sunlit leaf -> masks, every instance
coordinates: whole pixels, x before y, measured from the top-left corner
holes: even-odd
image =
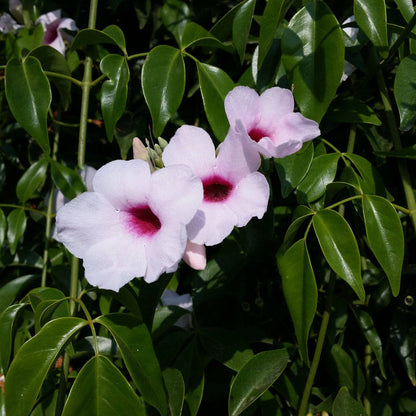
[[[176,41],[179,47],[181,44],[181,40],[184,29],[190,19],[190,10],[188,5],[184,1],[178,0],[167,0],[163,5],[161,12],[161,16],[163,23],[166,27],[175,37]]]
[[[233,20],[232,29],[232,34],[233,42],[236,48],[238,54],[240,58],[241,63],[244,61],[246,46],[249,34],[255,6],[257,2],[254,0],[247,0],[240,6],[235,15]]]
[[[51,166],[51,175],[54,182],[57,187],[63,194],[67,199],[72,199],[78,195],[86,190],[85,185],[83,181],[78,172],[57,162],[52,159]]]

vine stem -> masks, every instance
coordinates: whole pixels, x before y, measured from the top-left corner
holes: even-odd
[[[331,272],[330,277],[327,299],[325,309],[323,314],[316,347],[309,372],[306,382],[299,409],[298,416],[306,416],[308,409],[309,400],[314,381],[322,353],[324,342],[326,335],[329,321],[333,298],[334,289],[335,285],[335,276]]]
[[[381,97],[385,110],[387,125],[391,135],[395,149],[401,149],[402,145],[393,110],[391,104],[389,94],[381,69],[377,70],[377,80]],[[407,161],[404,159],[398,159],[397,161],[404,191],[409,210],[410,217],[414,228],[416,231],[416,201],[407,165]]]

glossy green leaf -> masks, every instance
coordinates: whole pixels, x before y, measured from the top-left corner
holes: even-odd
[[[184,61],[180,50],[166,45],[159,45],[151,50],[146,59],[142,71],[142,83],[143,93],[151,114],[153,122],[153,131],[155,138],[161,135],[166,124],[175,113],[181,103],[185,87],[185,70]]]
[[[298,152],[280,159],[274,159],[274,164],[280,179],[281,193],[283,198],[286,198],[296,187],[303,179],[309,170],[314,156],[314,148],[312,142],[306,142]]]
[[[2,247],[5,240],[7,229],[7,219],[3,211],[3,210],[0,209],[0,247]],[[1,310],[0,308],[0,312],[1,314]]]
[[[112,416],[119,415],[144,416],[146,413],[143,404],[121,372],[109,359],[101,355],[97,355],[89,360],[81,370],[76,378],[71,390],[63,411],[62,416]]]
[[[52,72],[70,77],[71,75],[71,71],[66,60],[64,55],[49,45],[42,45],[31,51],[29,55],[38,59],[44,71]],[[51,81],[56,87],[59,93],[63,107],[66,111],[70,103],[71,97],[70,93],[71,89],[71,80],[49,75]]]
[[[343,386],[345,387],[341,387],[333,403],[333,416],[366,416],[366,413],[361,403],[354,399],[350,394],[347,387]]]
[[[232,28],[232,24],[235,16],[242,3],[240,2],[233,7],[224,15],[217,21],[210,31],[213,35],[222,41],[226,41],[231,36]]]
[[[1,366],[3,369],[4,374],[7,374],[7,369],[8,369],[13,347],[13,336],[15,324],[16,319],[19,313],[27,304],[22,303],[9,306],[0,316],[0,337],[1,341],[0,346],[0,358]]]
[[[192,388],[187,390],[185,397],[185,400],[188,406],[190,416],[197,416],[203,397],[205,382],[205,375],[203,370],[198,378],[198,382],[192,384]]]
[[[5,84],[6,95],[11,112],[21,126],[34,138],[45,153],[49,155],[50,149],[47,125],[47,115],[52,96],[49,82],[43,71],[39,61],[32,56],[29,56],[22,61],[14,58],[8,62],[6,67]]]
[[[350,391],[355,395],[360,395],[364,391],[365,385],[365,379],[362,371],[359,366],[358,362],[338,344],[334,344],[331,348],[330,353],[330,358],[332,366],[330,369],[331,377],[336,381],[339,386],[347,386]]]
[[[152,333],[153,339],[157,339],[161,335],[173,325],[175,324],[180,317],[186,314],[189,314],[189,311],[178,306],[172,305],[167,306],[163,306],[157,309],[155,313],[152,328]]]
[[[312,202],[322,196],[325,192],[326,186],[334,180],[337,170],[338,160],[340,156],[338,153],[328,153],[330,154],[325,154],[315,157],[311,163],[309,171],[297,187],[297,198],[299,203]]]
[[[335,273],[347,282],[359,297],[364,302],[365,294],[361,274],[361,260],[357,242],[353,233],[349,225],[343,217],[335,211],[327,209],[316,212],[313,218],[313,226],[323,253],[329,265]]]
[[[363,195],[362,204],[368,244],[388,277],[392,291],[394,296],[397,296],[400,290],[401,277],[401,273],[404,256],[404,237],[401,222],[395,209],[387,199],[374,195]]]
[[[403,59],[399,64],[395,78],[394,87],[394,93],[400,116],[400,129],[404,131],[410,130],[416,121],[416,115],[414,109],[416,105],[416,86],[413,81],[416,77],[416,55],[412,54]]]
[[[34,274],[29,274],[14,279],[4,284],[0,289],[0,314],[10,305],[14,302],[13,301],[31,285],[39,281],[40,277]]]
[[[166,388],[168,394],[169,402],[169,408],[171,416],[181,416],[185,395],[185,386],[183,378],[181,373],[179,370],[172,368],[168,368],[163,371],[163,377]]]
[[[385,59],[388,55],[387,20],[386,13],[386,5],[384,0],[354,0],[354,15],[357,23],[376,48],[379,54]]]
[[[384,185],[383,180],[380,175],[377,171],[375,167],[367,160],[361,156],[356,154],[350,153],[345,153],[345,156],[353,163],[361,177],[360,184],[362,189],[364,193],[373,194],[377,194],[381,196],[386,196],[386,190]]]
[[[167,0],[163,5],[161,12],[161,17],[164,25],[174,36],[179,47],[181,44],[181,40],[184,29],[187,24],[190,20],[190,10],[188,5],[184,1],[178,0]]]
[[[238,9],[233,20],[232,29],[232,38],[241,62],[243,63],[245,55],[246,46],[250,32],[251,24],[253,17],[254,9],[256,4],[256,0],[246,0]]]
[[[71,45],[72,50],[78,49],[88,45],[92,45],[105,43],[117,45],[126,55],[126,49],[124,35],[122,31],[118,26],[114,25],[110,25],[102,30],[102,31],[94,29],[84,29],[79,31],[75,37]]]
[[[7,233],[7,238],[9,242],[9,246],[11,254],[15,254],[17,246],[26,229],[27,220],[25,212],[23,209],[13,209],[7,217],[8,226]]]
[[[86,190],[85,185],[83,181],[78,172],[57,162],[53,160],[51,162],[51,175],[54,182],[57,187],[63,194],[66,198],[71,199],[75,198],[78,194],[83,192]]]
[[[93,356],[95,353],[95,345],[97,345],[98,351],[100,355],[116,358],[121,358],[121,354],[116,342],[112,339],[104,337],[97,336],[95,341],[92,336],[87,336],[77,341],[73,346],[74,348],[73,357],[86,356]]]
[[[288,8],[293,1],[291,0],[269,0],[266,5],[260,24],[259,44],[258,61],[258,67],[261,67],[266,56],[272,44],[275,37],[278,26]]]
[[[28,416],[36,401],[39,392],[49,370],[57,358],[62,349],[74,334],[89,323],[86,320],[73,317],[68,318],[60,318],[50,322],[42,328],[40,332],[24,344],[18,351],[9,369],[5,385],[6,395],[6,412],[11,415],[16,416]]]
[[[236,416],[240,414],[269,388],[283,372],[289,360],[289,355],[285,349],[274,350],[261,352],[255,355],[237,374],[233,380],[231,385],[229,399],[229,416]]]
[[[386,379],[386,375],[384,366],[383,355],[382,343],[380,338],[374,325],[373,320],[369,313],[363,310],[359,309],[353,309],[355,315],[360,326],[360,327],[377,359],[382,376]]]
[[[380,126],[381,122],[377,116],[373,109],[360,100],[354,97],[342,97],[333,101],[326,115],[326,119],[337,122],[344,123],[352,123],[356,124],[361,123],[365,123]]]
[[[103,83],[101,93],[101,108],[107,136],[110,142],[113,140],[113,133],[117,122],[125,111],[127,99],[129,76],[130,76],[129,69],[126,59],[122,56],[113,54],[108,54],[100,61],[100,68],[103,74],[110,78]]]
[[[181,49],[184,50],[189,47],[200,46],[223,49],[229,52],[232,52],[233,48],[229,45],[223,43],[218,39],[211,33],[201,26],[194,22],[189,22],[185,27],[182,34],[181,45]]]
[[[43,158],[31,165],[27,171],[23,175],[19,180],[16,187],[16,193],[20,201],[24,203],[29,199],[30,199],[37,189],[44,183],[46,176],[48,166],[49,162],[47,158]]]
[[[318,122],[321,120],[333,98],[339,85],[344,66],[344,40],[343,33],[337,20],[327,5],[321,1],[311,1],[291,19],[282,39],[282,60],[291,82],[294,86],[294,95],[303,115]]]
[[[204,63],[198,62],[197,64],[199,81],[205,110],[208,120],[217,138],[221,141],[225,138],[229,128],[229,124],[224,107],[224,100],[229,91],[233,89],[235,85],[229,76],[221,69]]]
[[[300,228],[305,221],[309,216],[311,221],[314,211],[307,207],[302,205],[297,206],[293,215],[292,223],[289,226],[286,232],[284,239],[284,246],[287,250],[292,244]]]
[[[116,313],[101,316],[95,320],[103,325],[108,329],[115,339],[119,347],[127,368],[135,384],[142,395],[144,400],[159,410],[162,415],[166,415],[167,409],[167,400],[163,384],[162,375],[159,364],[153,348],[151,337],[145,324],[132,315],[123,313]]]
[[[305,239],[301,239],[288,249],[278,263],[280,274],[282,278],[282,285],[285,298],[295,329],[296,336],[298,341],[301,356],[306,363],[309,363],[308,349],[307,346],[309,332],[316,312],[318,295],[317,287],[314,273],[307,248]]]

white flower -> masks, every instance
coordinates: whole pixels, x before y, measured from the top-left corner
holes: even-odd
[[[125,161],[118,160],[109,163],[98,170],[93,179],[94,192],[85,192],[69,202],[58,211],[56,221],[57,239],[63,243],[72,254],[83,259],[86,279],[93,285],[103,288],[117,291],[125,284],[134,278],[143,276],[146,282],[154,282],[162,273],[175,271],[185,251],[187,240],[186,225],[193,217],[203,198],[203,191],[201,182],[188,167],[181,165],[171,166],[151,173],[148,164],[141,159]]]
[[[349,76],[356,70],[356,67],[352,64],[346,60],[344,62],[344,68],[342,76],[341,81],[342,82],[346,81]],[[356,42],[359,30],[359,28],[357,27],[346,27],[344,28],[343,29],[344,33],[350,38],[352,42]],[[353,14],[343,22],[342,25],[348,24],[352,22],[355,22],[355,18]]]
[[[255,90],[244,86],[238,86],[228,93],[224,103],[225,109],[230,125],[230,129],[236,129],[241,131],[241,136],[253,150],[267,157],[281,158],[296,152],[302,147],[303,142],[310,140],[320,135],[318,123],[305,117],[300,112],[294,112],[294,99],[291,90],[275,87],[271,88],[265,91],[259,96]],[[238,121],[242,123],[243,129],[238,127]]]
[[[182,308],[190,312],[194,311],[193,310],[193,303],[190,294],[186,294],[180,295],[173,291],[168,289],[165,289],[161,297],[161,302],[163,306],[177,306]],[[191,314],[187,313],[179,318],[174,325],[186,329],[192,328],[192,318]]]
[[[3,13],[0,17],[0,32],[7,34],[7,33],[16,31],[17,30],[23,27],[23,26],[19,24],[7,13]]]
[[[249,152],[241,139],[237,137],[238,133],[231,129],[225,140],[219,148],[217,157],[214,145],[210,137],[203,129],[192,126],[181,126],[165,148],[162,156],[165,166],[169,166],[182,163],[190,167],[195,175],[202,179],[204,191],[204,198],[195,216],[187,227],[188,237],[191,242],[210,246],[220,243],[232,232],[234,226],[241,227],[246,225],[253,216],[262,217],[267,209],[269,193],[269,188],[266,178],[260,173],[255,171],[260,167],[260,157],[257,153]]]
[[[56,10],[40,16],[36,22],[42,24],[44,31],[44,36],[43,43],[52,47],[59,51],[60,53],[65,54],[65,41],[72,43],[73,37],[64,30],[77,31],[78,29],[74,20],[69,18],[61,18],[61,8]]]

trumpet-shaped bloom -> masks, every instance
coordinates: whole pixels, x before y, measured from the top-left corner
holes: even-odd
[[[204,270],[206,266],[207,261],[206,260],[206,250],[205,245],[197,244],[192,242],[188,240],[187,246],[184,254],[183,259],[190,267],[196,270]]]
[[[183,163],[189,166],[195,175],[202,179],[204,194],[202,203],[196,214],[187,227],[188,237],[191,242],[211,246],[219,243],[231,233],[234,226],[240,227],[245,226],[253,216],[262,217],[267,209],[269,193],[269,188],[266,178],[260,173],[255,171],[260,167],[260,156],[256,153],[251,151],[239,137],[239,133],[231,129],[225,140],[220,146],[217,157],[214,145],[210,137],[203,129],[192,126],[181,126],[163,152],[163,163],[167,166]]]
[[[162,273],[175,271],[184,253],[187,242],[186,224],[192,219],[203,198],[202,182],[186,166],[176,165],[151,173],[148,164],[141,159],[126,161],[117,160],[109,163],[98,170],[93,179],[94,192],[85,192],[66,204],[58,211],[56,221],[57,239],[63,243],[72,254],[83,259],[86,280],[92,285],[117,291],[125,284],[135,277],[143,277],[149,283],[155,281]]]
[[[72,42],[73,37],[64,30],[75,31],[79,31],[74,20],[69,18],[61,18],[61,9],[56,10],[42,15],[37,19],[37,23],[42,24],[44,31],[44,36],[43,43],[52,47],[59,51],[60,53],[65,54],[65,41]]]
[[[303,142],[310,140],[320,135],[318,123],[304,117],[300,112],[294,112],[294,102],[293,95],[290,90],[277,87],[270,88],[259,96],[255,90],[244,86],[238,86],[228,93],[225,99],[224,105],[231,129],[235,129],[239,119],[247,132],[242,137],[249,143],[252,149],[267,157],[281,158],[296,152],[302,147]]]

